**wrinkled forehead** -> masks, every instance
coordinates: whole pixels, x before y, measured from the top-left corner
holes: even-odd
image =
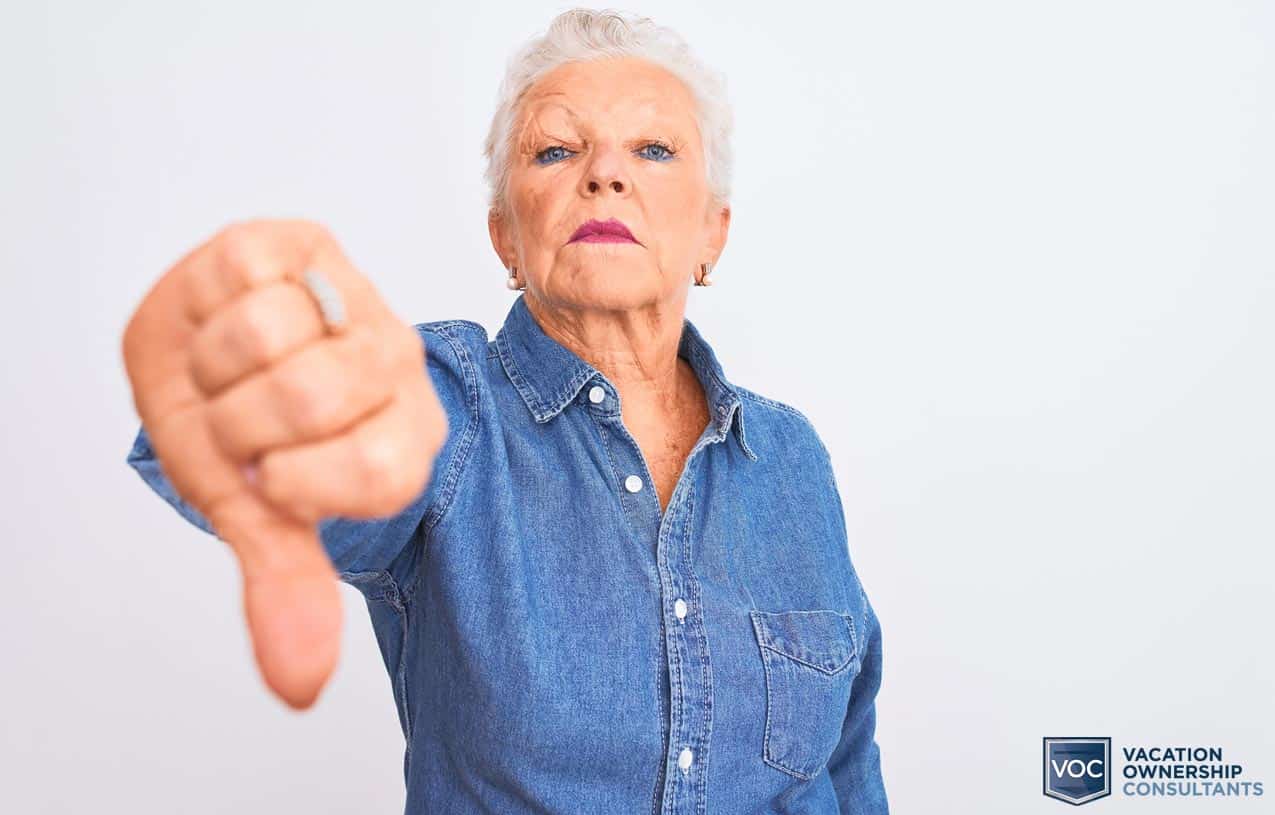
[[[576,131],[622,125],[628,128],[655,128],[683,141],[698,135],[693,96],[683,82],[669,71],[655,64],[632,58],[614,58],[597,61],[566,63],[543,76],[527,90],[521,103],[519,120],[522,131]]]

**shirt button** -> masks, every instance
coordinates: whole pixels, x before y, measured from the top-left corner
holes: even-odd
[[[605,398],[605,391],[603,387],[595,385],[590,388],[588,393],[588,397],[591,402],[595,404],[602,402]]]
[[[678,767],[684,771],[689,769],[693,759],[693,752],[688,748],[684,747],[680,753],[678,759]]]
[[[629,475],[625,480],[625,487],[630,493],[635,493],[641,490],[643,486],[643,480],[637,475]]]
[[[679,620],[683,620],[687,613],[687,606],[684,600],[679,598],[675,601],[674,610],[676,616]]]

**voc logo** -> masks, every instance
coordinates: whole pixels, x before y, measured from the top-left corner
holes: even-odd
[[[1078,805],[1092,801],[1110,794],[1110,768],[1111,739],[1107,737],[1085,738],[1074,737],[1064,738],[1057,737],[1053,738],[1045,737],[1043,741],[1044,773],[1043,791],[1045,795]]]

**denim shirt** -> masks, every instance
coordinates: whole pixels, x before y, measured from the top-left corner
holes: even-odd
[[[365,596],[405,736],[406,813],[623,813],[736,815],[742,813],[888,813],[875,730],[875,699],[882,677],[881,627],[850,559],[843,508],[828,452],[807,418],[795,408],[730,382],[702,333],[686,318],[678,350],[700,379],[711,414],[662,513],[644,455],[623,421],[618,390],[606,376],[542,331],[519,295],[494,339],[476,322],[457,319],[417,324],[430,377],[449,418],[449,434],[421,496],[396,516],[377,520],[324,519],[319,534],[341,579]],[[127,462],[187,520],[215,535],[208,521],[173,492],[140,428]]]

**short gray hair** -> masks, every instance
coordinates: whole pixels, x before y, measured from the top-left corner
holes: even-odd
[[[733,153],[731,143],[734,115],[727,99],[725,77],[699,61],[679,34],[646,18],[610,9],[573,8],[555,17],[544,34],[527,42],[509,59],[484,149],[490,206],[503,214],[507,201],[512,131],[523,94],[541,77],[565,63],[619,57],[638,57],[667,69],[686,85],[696,102],[696,115],[702,139],[708,187],[716,205],[727,206],[730,200]]]

